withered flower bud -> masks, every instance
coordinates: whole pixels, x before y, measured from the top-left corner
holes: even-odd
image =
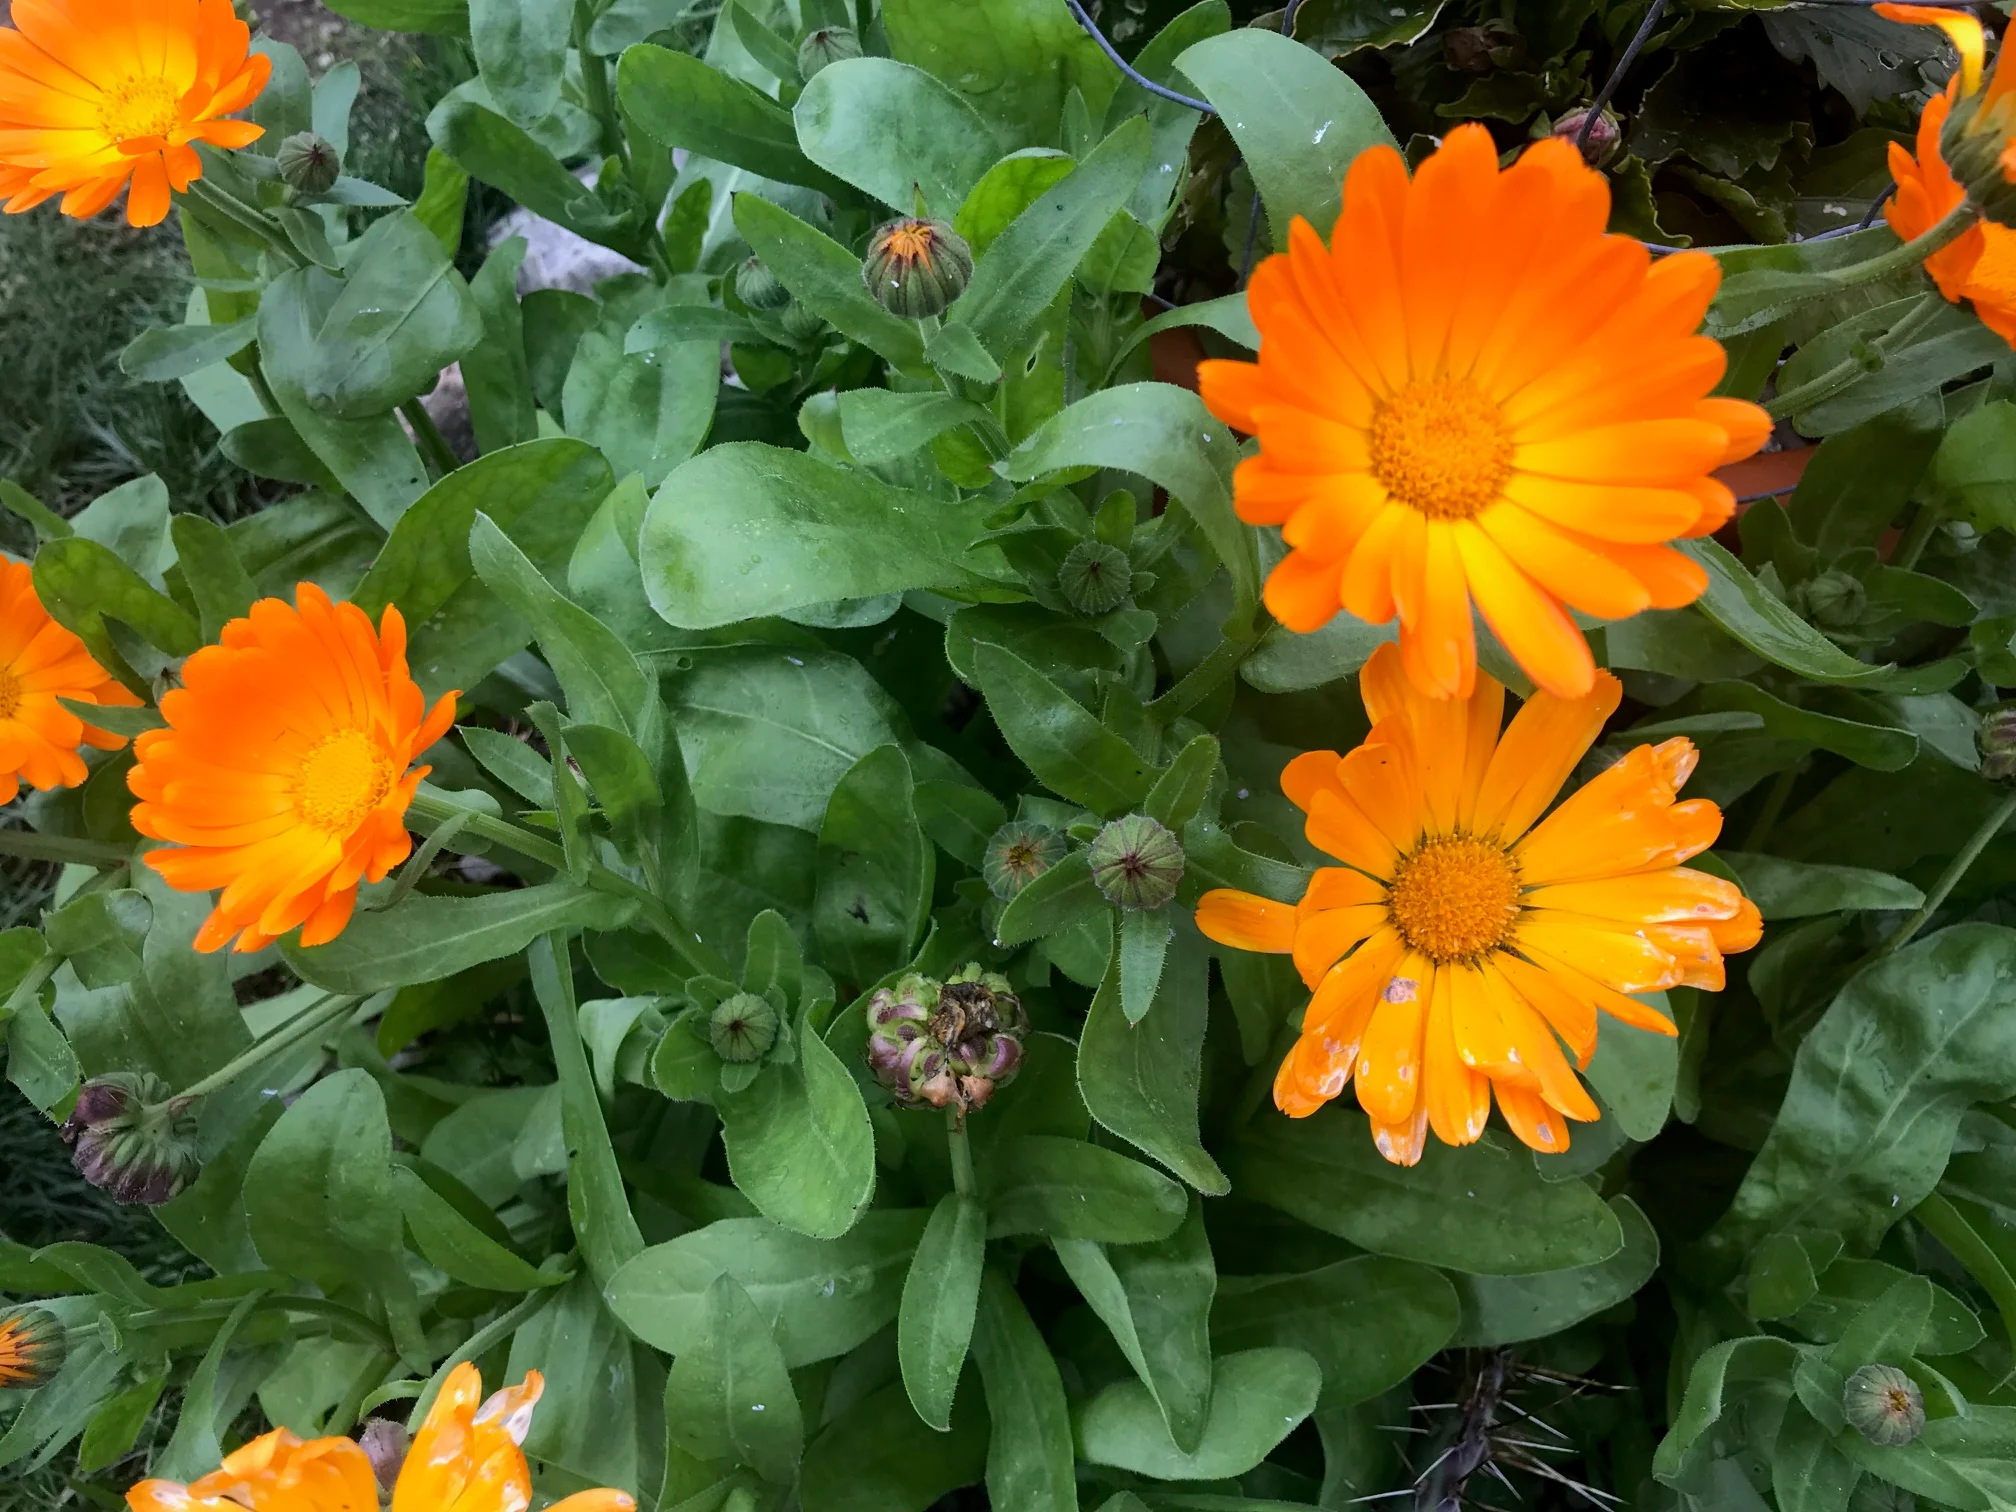
[[[104,1075],[86,1083],[62,1132],[73,1148],[73,1165],[80,1175],[121,1202],[158,1206],[178,1196],[199,1174],[200,1162],[195,1149],[195,1120],[187,1105],[176,1100],[171,1087],[149,1072],[123,1072]]]

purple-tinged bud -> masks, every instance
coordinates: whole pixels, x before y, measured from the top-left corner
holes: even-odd
[[[1623,132],[1617,117],[1606,109],[1598,113],[1580,149],[1585,160],[1592,167],[1604,167],[1617,157],[1623,143]],[[1581,136],[1584,123],[1590,117],[1587,109],[1580,109],[1570,112],[1556,121],[1550,134],[1574,145]]]
[[[149,1072],[122,1072],[95,1078],[84,1086],[62,1134],[73,1147],[73,1166],[85,1180],[109,1192],[119,1202],[158,1206],[178,1196],[200,1173],[200,1161],[195,1150],[195,1120],[187,1104],[175,1098],[171,1087]]]

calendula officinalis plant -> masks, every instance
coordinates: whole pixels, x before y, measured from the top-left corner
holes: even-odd
[[[0,1240],[0,1496],[57,1466],[80,1503],[155,1512],[862,1512],[1630,1506],[1648,1512],[1992,1512],[2016,1496],[2016,838],[2016,120],[2016,93],[1980,15],[1915,5],[1748,13],[1627,0],[1556,9],[983,0],[341,0],[352,22],[424,34],[465,80],[432,105],[424,192],[411,204],[349,171],[354,68],[315,69],[220,0],[15,0],[0,36],[0,192],[9,213],[174,224],[194,275],[186,323],[142,333],[121,358],[135,380],[182,385],[277,502],[222,527],[140,477],[66,518],[0,482],[35,550],[0,564],[0,851],[61,865],[38,923],[0,933],[6,1080],[68,1140],[76,1171],[187,1251],[170,1278],[105,1245]],[[1684,95],[1702,62],[1768,48],[1826,103],[1762,157],[1717,164],[1737,93]],[[465,199],[479,182],[618,259],[591,293],[535,286],[523,237],[464,246]],[[457,447],[420,401],[457,365],[474,438]]]

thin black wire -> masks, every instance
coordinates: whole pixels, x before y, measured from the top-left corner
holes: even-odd
[[[1078,23],[1117,67],[1135,84],[1151,94],[1205,114],[1216,114],[1214,107],[1206,101],[1185,95],[1146,78],[1125,60],[1092,19],[1080,0],[1065,0]],[[1290,5],[1290,16],[1296,7]]]
[[[1578,152],[1584,151],[1597,120],[1621,84],[1625,76],[1666,9],[1667,0],[1651,0],[1646,16],[1587,111],[1574,142]]]

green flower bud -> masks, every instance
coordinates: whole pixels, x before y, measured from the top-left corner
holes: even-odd
[[[1107,899],[1127,909],[1157,908],[1173,899],[1184,872],[1185,858],[1177,837],[1160,823],[1147,815],[1132,814],[1106,824],[1087,851],[1094,881]]]
[[[311,130],[291,135],[281,142],[276,152],[275,161],[282,180],[297,192],[315,195],[327,193],[341,174],[341,159],[333,145]]]
[[[1132,567],[1127,555],[1117,547],[1096,541],[1082,541],[1073,547],[1063,560],[1058,573],[1059,588],[1073,608],[1087,615],[1103,614],[1119,607],[1127,599],[1132,587]]]
[[[824,26],[811,31],[798,46],[797,65],[802,81],[809,83],[816,74],[832,63],[860,57],[863,51],[858,37],[852,29],[844,26]]]
[[[902,219],[883,224],[872,236],[862,274],[868,290],[885,309],[904,318],[921,319],[941,315],[967,287],[974,269],[971,248],[949,223],[937,220]]]
[[[982,861],[982,876],[994,896],[1006,902],[1063,858],[1066,848],[1064,838],[1049,827],[1030,821],[1012,821],[998,829],[988,842]]]
[[[801,304],[793,302],[784,309],[779,319],[786,338],[797,345],[810,345],[823,340],[827,327],[823,318]]]
[[[109,1073],[85,1083],[62,1134],[73,1147],[73,1166],[86,1181],[105,1190],[120,1202],[159,1206],[180,1194],[200,1172],[194,1116],[186,1103],[174,1097],[172,1088],[150,1072]]]
[[[757,311],[779,311],[790,305],[793,296],[758,257],[752,256],[743,263],[737,271],[735,284],[736,292],[744,305]]]
[[[2016,778],[2016,701],[1998,705],[1985,713],[1977,730],[1977,742],[1982,758],[1979,775],[1991,781],[2007,781]]]
[[[1867,607],[1867,590],[1859,579],[1848,573],[1831,569],[1798,586],[1794,594],[1796,604],[1814,624],[1824,629],[1843,630],[1851,628],[1860,621]]]
[[[31,1390],[46,1385],[59,1371],[68,1353],[66,1329],[54,1315],[41,1307],[25,1306],[0,1313],[0,1389]]]
[[[714,1009],[709,1022],[709,1041],[723,1061],[736,1064],[757,1062],[770,1048],[777,1038],[778,1016],[776,1009],[762,997],[744,992],[729,997]]]
[[[1922,1394],[1916,1383],[1902,1370],[1886,1364],[1865,1364],[1847,1379],[1843,1395],[1844,1418],[1868,1441],[1879,1446],[1898,1447],[1914,1442],[1924,1428],[1925,1416]]]

